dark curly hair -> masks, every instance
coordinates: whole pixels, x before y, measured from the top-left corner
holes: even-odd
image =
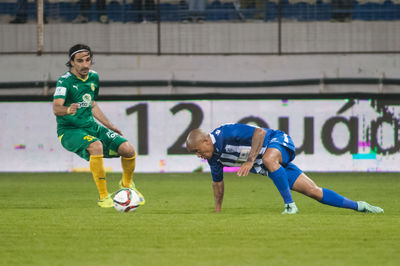
[[[70,68],[72,67],[71,63],[71,59],[73,62],[76,53],[81,52],[87,51],[92,59],[92,65],[93,63],[93,54],[89,46],[88,46],[84,44],[77,44],[73,46],[69,49],[69,59],[67,63],[66,62],[66,66]]]

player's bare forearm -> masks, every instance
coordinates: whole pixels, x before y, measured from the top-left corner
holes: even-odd
[[[256,128],[253,134],[252,139],[252,143],[250,152],[246,162],[243,163],[237,173],[238,176],[247,176],[253,166],[254,162],[258,155],[263,145],[264,140],[266,132],[266,131],[260,128]]]
[[[92,104],[92,112],[94,117],[106,127],[112,130],[121,135],[122,135],[122,132],[111,123],[102,111],[95,101],[93,101]]]
[[[92,104],[92,112],[94,117],[105,126],[108,128],[110,127],[108,126],[113,126],[112,124],[107,118],[99,107],[95,101],[93,101]]]
[[[217,213],[221,212],[222,205],[224,194],[224,181],[220,181],[222,182],[214,182],[212,183],[214,195],[215,206],[215,210]]]
[[[252,139],[252,143],[250,152],[248,157],[247,162],[252,162],[253,164],[260,151],[263,145],[265,137],[266,131],[260,128],[256,128],[253,134]]]

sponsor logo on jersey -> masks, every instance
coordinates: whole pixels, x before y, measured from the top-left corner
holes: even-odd
[[[243,162],[247,160],[250,152],[250,149],[240,149],[240,154],[238,160],[239,161],[243,161]]]
[[[78,90],[78,86],[77,85],[73,85],[73,87],[77,90]]]
[[[92,91],[95,91],[95,87],[94,83],[91,83],[91,87]]]

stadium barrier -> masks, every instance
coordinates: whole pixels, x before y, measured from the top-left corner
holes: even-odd
[[[206,5],[201,18],[207,21],[239,20],[254,19],[269,21],[276,20],[279,16],[284,19],[292,19],[300,21],[336,20],[341,22],[347,19],[358,20],[400,20],[400,2],[396,0],[358,0],[339,1],[333,0],[284,0],[266,1],[244,0],[240,1],[224,0],[206,0]],[[146,2],[152,4],[138,6],[137,1],[121,1],[114,0],[107,1],[106,10],[98,10],[93,3],[88,10],[88,21],[96,21],[99,14],[105,12],[110,20],[114,22],[131,22],[154,21],[158,19],[165,22],[174,22],[188,20],[193,12],[189,8],[189,1],[182,0],[178,1],[171,0],[151,1]],[[80,1],[68,1],[50,0],[45,2],[44,9],[47,18],[65,22],[72,22],[80,13]],[[15,16],[18,11],[18,2],[13,0],[1,0],[0,5],[0,15],[6,15]],[[27,12],[28,19],[36,19],[36,1],[28,1]],[[160,16],[156,15],[159,8]]]
[[[113,95],[111,92],[106,95],[100,95],[99,98],[105,100],[130,98],[141,99],[147,99],[162,98],[175,99],[185,97],[198,98],[201,94],[203,98],[212,99],[217,91],[211,91],[203,92],[201,88],[216,88],[221,95],[228,95],[228,98],[252,97],[251,94],[268,94],[268,88],[278,87],[318,86],[318,93],[304,93],[304,91],[299,92],[296,98],[307,98],[311,95],[319,97],[325,95],[329,95],[329,97],[350,97],[367,98],[371,97],[390,98],[399,98],[400,95],[396,89],[386,91],[385,86],[400,86],[400,79],[388,78],[334,78],[320,77],[322,78],[306,79],[276,80],[260,81],[206,81],[184,80],[121,80],[117,81],[109,80],[105,80],[101,82],[102,90],[109,88],[125,88],[123,95]],[[18,82],[0,82],[0,101],[17,101],[25,99],[34,100],[50,100],[55,89],[56,81],[50,80],[46,81]],[[363,92],[359,92],[350,90],[346,92],[325,90],[324,87],[330,85],[345,85],[349,86],[358,85],[371,85],[376,88],[371,91],[364,88]],[[130,89],[136,87],[149,87],[170,88],[170,94],[161,93],[154,95],[139,94]],[[232,93],[237,89],[243,89],[247,89],[246,95],[241,94],[236,96]],[[23,90],[26,89],[37,89],[19,96],[16,90]],[[180,87],[187,88],[179,92],[174,92],[171,88],[178,88]],[[280,95],[288,94],[293,96],[293,93],[288,93],[280,92]],[[251,88],[260,90],[253,92],[248,91]],[[3,92],[8,90],[8,94]]]
[[[78,38],[82,41],[94,43],[98,52],[114,54],[147,54],[168,55],[265,54],[364,53],[398,53],[400,40],[397,33],[400,21],[400,2],[396,0],[360,0],[356,1],[316,0],[275,0],[209,1],[200,19],[193,19],[193,12],[188,7],[188,1],[165,1],[155,2],[149,7],[136,7],[134,1],[107,1],[106,10],[97,10],[94,3],[87,13],[87,24],[73,24],[81,14],[78,2],[66,1],[44,1],[44,20],[48,26],[35,27],[36,9],[34,2],[28,2],[28,11],[27,18],[16,22],[23,25],[7,25],[17,14],[15,1],[3,0],[0,4],[0,36],[3,41],[0,50],[0,54],[19,53],[59,53],[65,49],[59,40],[65,38],[73,40]],[[37,44],[36,38],[43,39],[43,43]],[[41,35],[35,36],[34,31],[42,31]],[[341,5],[337,2],[345,2],[349,5]],[[105,12],[107,19],[101,19]],[[97,22],[109,23],[97,25]]]

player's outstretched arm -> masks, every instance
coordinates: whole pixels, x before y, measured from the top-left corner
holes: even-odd
[[[238,176],[247,176],[253,166],[254,162],[258,155],[263,145],[264,140],[266,132],[266,131],[260,128],[256,128],[253,134],[251,148],[247,161],[243,163],[237,173]]]
[[[79,105],[75,103],[74,103],[69,106],[64,106],[65,99],[59,98],[53,100],[53,113],[57,116],[63,116],[71,114],[74,115],[79,107]]]
[[[121,135],[123,135],[122,132],[109,121],[95,101],[92,101],[92,112],[94,117],[106,127]]]
[[[217,182],[213,181],[212,186],[213,186],[214,196],[215,206],[215,210],[217,213],[221,212],[222,205],[224,194],[224,182],[223,180],[219,182]]]

